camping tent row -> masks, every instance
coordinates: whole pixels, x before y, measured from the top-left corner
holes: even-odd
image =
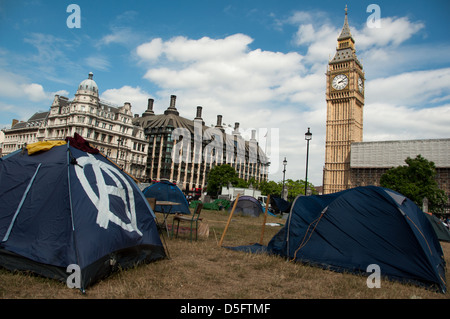
[[[83,291],[87,287],[119,268],[125,269],[140,263],[154,261],[165,257],[166,253],[157,230],[154,213],[140,190],[133,180],[113,163],[88,145],[82,138],[76,135],[66,141],[48,142],[41,142],[27,146],[28,151],[19,150],[0,159],[0,266],[12,270],[26,270],[48,277],[66,281],[72,274],[73,269],[79,269],[78,287]]]
[[[271,239],[267,247],[258,245],[235,247],[231,249],[267,253],[283,256],[292,261],[304,263],[332,270],[363,274],[370,274],[369,266],[377,264],[383,277],[404,282],[408,282],[432,288],[445,293],[446,289],[446,272],[444,256],[437,235],[426,216],[415,203],[403,195],[388,189],[372,186],[365,186],[325,195],[298,196],[292,204],[285,226]]]

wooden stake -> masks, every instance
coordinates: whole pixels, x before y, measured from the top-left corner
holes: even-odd
[[[265,230],[265,226],[268,213],[269,206],[270,200],[270,193],[267,197],[265,212],[264,219],[262,226],[261,236],[260,238],[260,242],[259,242],[262,246],[263,242],[263,239]]]
[[[221,247],[226,233],[228,228],[231,221],[231,219],[235,210],[236,206],[237,205],[240,194],[238,193],[236,198],[232,209],[223,233],[219,243],[219,247]]]

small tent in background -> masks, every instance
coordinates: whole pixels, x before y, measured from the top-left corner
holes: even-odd
[[[0,266],[12,270],[30,271],[46,277],[66,281],[72,270],[79,266],[79,288],[82,290],[120,268],[125,269],[140,263],[148,262],[164,258],[166,254],[159,236],[155,221],[155,216],[139,188],[129,176],[123,172],[95,149],[89,149],[85,143],[80,149],[72,146],[70,142],[61,141],[52,146],[50,142],[44,142],[42,147],[37,144],[31,144],[26,148],[37,151],[31,155],[24,149],[0,158]]]
[[[445,262],[439,241],[430,223],[423,212],[410,200],[404,196],[391,190],[373,186],[355,188],[332,194],[317,196],[298,196],[294,202],[284,228],[272,238],[267,247],[268,252],[280,255],[299,262],[303,262],[338,271],[346,271],[365,274],[369,265],[374,264],[380,266],[381,276],[436,288],[442,292],[446,292],[445,271]]]
[[[264,213],[263,209],[260,202],[258,200],[251,196],[240,196],[238,199],[234,213],[234,215],[239,214],[243,216],[248,216],[257,217],[262,213]],[[235,203],[235,200],[230,203],[230,206],[228,210],[230,213]]]
[[[171,213],[191,214],[188,203],[185,196],[178,186],[168,181],[160,181],[145,188],[142,192],[146,198],[156,198],[157,201],[169,201],[178,203],[181,205],[172,206]],[[161,207],[157,204],[154,211],[161,211]]]
[[[427,217],[431,224],[437,236],[440,241],[450,242],[450,231],[448,230],[440,219],[430,213],[425,213],[426,218]]]

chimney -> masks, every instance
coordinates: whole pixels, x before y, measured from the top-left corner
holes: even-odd
[[[219,129],[222,133],[225,133],[225,129],[222,124],[222,115],[217,115],[217,123],[215,127]]]
[[[154,99],[150,98],[148,100],[148,105],[147,109],[142,115],[143,117],[148,116],[154,115],[153,107],[154,101]]]
[[[195,119],[202,119],[202,106],[197,106],[196,117]]]
[[[254,128],[251,132],[251,141],[256,141],[256,131]]]
[[[239,122],[235,122],[235,126],[233,131],[232,134],[235,135],[240,135],[239,130]]]
[[[176,97],[175,95],[171,95],[170,107],[168,108],[175,108],[176,101]]]
[[[178,116],[179,114],[175,106],[176,100],[176,95],[171,95],[170,105],[168,109],[163,113],[166,115],[173,114]]]
[[[217,122],[216,127],[222,127],[222,115],[217,115]]]
[[[202,106],[197,106],[196,112],[196,116],[194,120],[195,122],[198,121],[202,123],[203,126],[204,124],[204,122],[202,118]]]

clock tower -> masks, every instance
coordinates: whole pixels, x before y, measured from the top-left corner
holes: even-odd
[[[351,34],[348,22],[346,6],[344,24],[341,32],[337,40],[337,46],[335,55],[329,62],[326,74],[326,96],[327,108],[326,131],[325,164],[323,175],[323,190],[324,194],[334,193],[349,188],[350,184],[350,151],[352,142],[361,142],[363,137],[364,80],[365,82],[363,67],[360,61],[357,59],[355,51],[355,42]]]

